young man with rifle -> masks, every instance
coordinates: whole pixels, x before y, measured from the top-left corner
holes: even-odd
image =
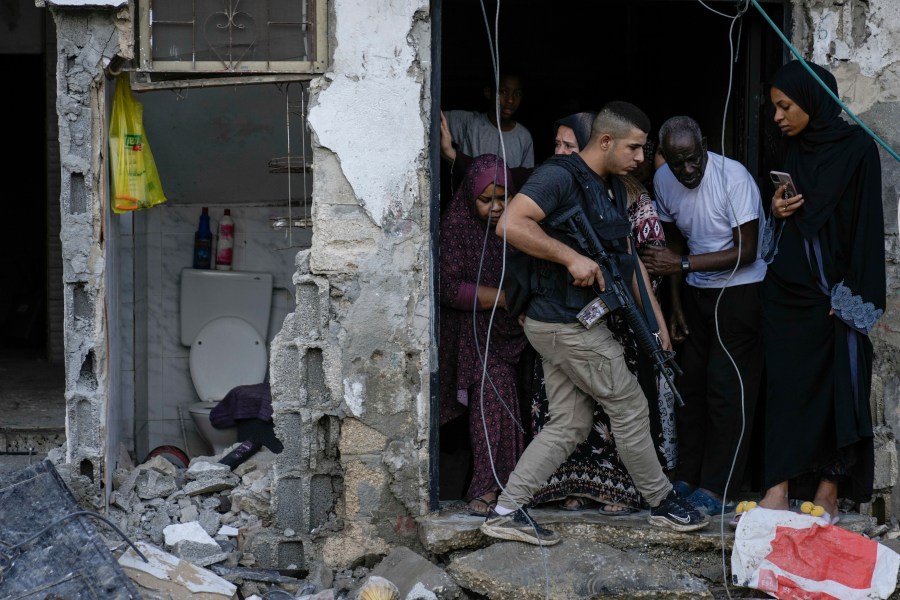
[[[624,310],[629,323],[643,331],[637,332],[640,346],[670,379],[671,346],[659,306],[649,288],[648,274],[630,246],[630,225],[625,214],[626,191],[619,177],[635,169],[644,160],[642,148],[650,128],[649,118],[634,105],[619,101],[607,104],[595,119],[590,140],[580,154],[552,157],[540,166],[509,204],[495,231],[513,246],[535,258],[536,288],[525,309],[524,331],[533,347],[543,358],[550,420],[524,451],[481,531],[489,536],[543,545],[556,544],[560,536],[534,522],[525,510],[534,493],[587,436],[593,421],[594,402],[598,402],[609,416],[619,455],[638,489],[650,507],[650,524],[690,532],[705,527],[710,522],[674,490],[658,462],[650,431],[647,400],[626,365],[621,345],[615,340],[602,318],[611,310]]]

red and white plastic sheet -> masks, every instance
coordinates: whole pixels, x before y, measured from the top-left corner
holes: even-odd
[[[743,514],[737,528],[732,556],[732,580],[735,585],[757,589],[782,600],[835,600],[887,599],[896,588],[900,556],[888,547],[866,537],[827,523],[822,518],[780,510],[773,510],[757,507]]]

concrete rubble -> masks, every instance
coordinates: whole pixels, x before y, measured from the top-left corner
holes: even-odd
[[[729,554],[734,538],[729,530],[721,537],[717,516],[709,529],[696,534],[682,534],[647,526],[645,514],[612,519],[588,512],[576,515],[545,507],[531,510],[536,519],[564,535],[561,544],[547,548],[489,539],[479,532],[480,518],[468,516],[460,505],[417,518],[421,554],[401,546],[367,556],[345,570],[333,572],[314,556],[307,563],[274,570],[256,562],[272,535],[271,487],[274,455],[264,449],[233,470],[218,463],[219,456],[194,458],[186,469],[158,456],[133,468],[116,471],[108,515],[151,561],[145,564],[121,539],[104,530],[109,548],[125,550],[118,562],[148,600],[177,600],[188,597],[205,600],[290,598],[308,600],[363,600],[370,598],[405,600],[497,600],[619,598],[758,598],[758,592],[724,585],[722,569],[722,543]],[[900,542],[900,528],[895,520],[880,525],[872,518],[848,512],[841,525],[896,549]]]

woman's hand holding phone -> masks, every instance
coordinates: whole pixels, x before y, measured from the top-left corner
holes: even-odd
[[[787,173],[773,171],[769,174],[777,188],[771,203],[771,213],[777,219],[786,219],[795,213],[802,205],[804,201],[802,194],[797,194],[791,176]]]

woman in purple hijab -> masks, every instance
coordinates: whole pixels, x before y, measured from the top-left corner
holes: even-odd
[[[505,296],[499,288],[504,260],[504,240],[493,233],[496,223],[515,191],[511,174],[499,157],[489,154],[476,157],[442,218],[440,230],[440,344],[441,425],[467,414],[473,461],[472,478],[465,496],[472,514],[485,516],[495,504],[498,492],[524,449],[524,426],[521,422],[515,368],[526,343],[523,328],[505,311]],[[483,377],[483,357],[487,349],[487,376]]]

